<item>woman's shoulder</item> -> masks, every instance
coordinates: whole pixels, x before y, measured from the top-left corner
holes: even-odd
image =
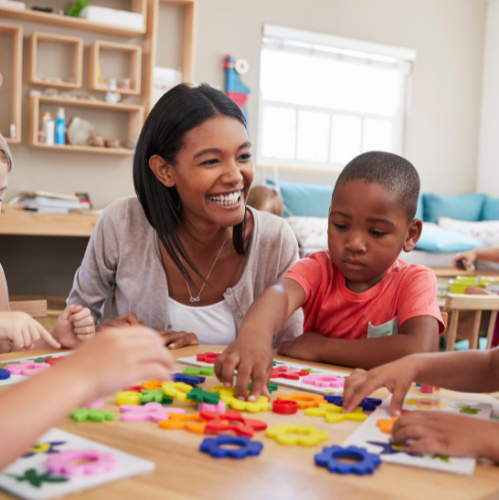
[[[253,209],[250,208],[254,221],[259,240],[263,238],[267,241],[272,242],[279,241],[283,239],[289,239],[289,237],[294,240],[294,235],[291,228],[285,219],[270,213]]]
[[[129,223],[138,222],[142,223],[143,221],[147,222],[146,216],[140,203],[136,196],[130,196],[121,198],[111,203],[103,210],[102,219],[111,222]]]

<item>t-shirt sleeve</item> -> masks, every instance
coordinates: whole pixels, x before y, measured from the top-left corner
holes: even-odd
[[[305,293],[305,298],[302,307],[305,307],[309,299],[315,296],[320,287],[323,275],[323,271],[321,268],[321,264],[318,258],[318,254],[312,254],[312,255],[297,262],[284,274],[283,278],[292,280],[298,283],[303,289]]]
[[[397,320],[400,326],[406,321],[412,318],[420,316],[430,316],[435,318],[439,324],[439,333],[443,333],[445,328],[437,301],[437,283],[436,278],[432,270],[421,266],[415,266],[408,277],[402,288],[399,302],[397,306]]]

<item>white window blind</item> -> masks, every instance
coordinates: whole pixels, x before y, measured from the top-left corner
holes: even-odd
[[[262,166],[278,166],[329,171],[339,171],[351,159],[362,152],[373,150],[383,150],[403,154],[404,115],[407,95],[407,76],[417,55],[414,50],[270,25],[265,25],[261,55],[257,162]]]

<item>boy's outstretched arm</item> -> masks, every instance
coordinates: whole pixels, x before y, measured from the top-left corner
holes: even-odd
[[[305,298],[305,293],[300,285],[293,280],[285,279],[280,279],[276,284],[269,288],[256,299],[248,311],[237,337],[217,359],[215,365],[215,372],[218,378],[228,387],[232,387],[234,370],[238,369],[236,397],[246,399],[248,384],[251,377],[252,386],[248,401],[255,401],[262,391],[266,393],[266,384],[269,379],[272,368],[273,357],[272,352],[272,341],[273,337],[290,317],[300,306]]]
[[[400,326],[399,334],[385,337],[355,340],[330,338],[316,333],[306,333],[292,341],[283,343],[278,352],[282,355],[307,360],[368,369],[390,362],[413,353],[426,352],[435,352],[438,348],[438,323],[435,318],[428,316],[422,316],[408,319]]]

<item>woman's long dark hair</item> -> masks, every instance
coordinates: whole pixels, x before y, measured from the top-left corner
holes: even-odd
[[[158,155],[171,165],[175,165],[178,152],[183,148],[185,134],[217,115],[222,115],[237,119],[246,127],[246,120],[240,108],[224,94],[206,84],[195,87],[180,83],[161,97],[148,116],[142,129],[137,145],[134,160],[133,177],[136,194],[150,224],[157,231],[160,240],[173,262],[190,285],[196,287],[182,260],[187,262],[197,275],[204,279],[187,254],[177,234],[177,228],[180,222],[181,200],[175,187],[168,188],[159,181],[149,166],[149,160],[153,155]],[[241,255],[245,253],[244,242],[246,223],[246,211],[243,220],[233,228],[233,242],[236,252]]]

